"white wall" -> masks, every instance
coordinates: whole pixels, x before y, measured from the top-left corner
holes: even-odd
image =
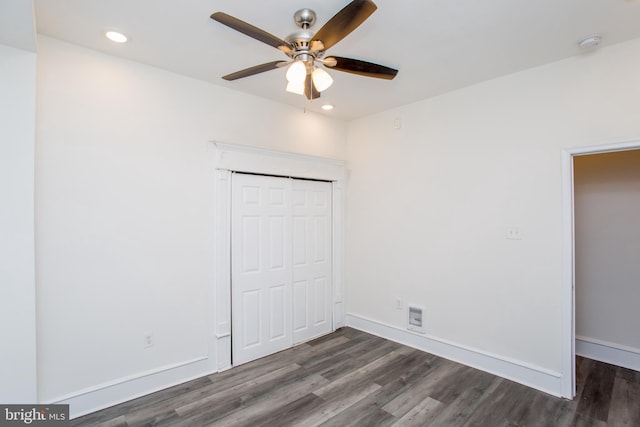
[[[640,253],[640,150],[574,157],[575,213],[576,301],[576,336],[640,350],[640,335],[637,327],[640,323],[640,311],[637,306],[640,299],[640,264],[638,260]]]
[[[405,311],[396,309],[395,297],[424,306],[427,336],[483,354],[489,354],[557,377],[561,371],[561,275],[561,148],[636,138],[640,133],[640,84],[636,74],[640,66],[640,39],[473,86],[350,123],[347,161],[349,166],[347,241],[347,311],[352,315],[401,329],[406,327]],[[506,227],[522,227],[523,240],[506,240]],[[394,130],[394,119],[401,118],[401,129]]]
[[[0,161],[0,338],[1,342],[0,361],[0,403],[36,403],[36,335],[34,257],[34,174],[36,53],[0,45]]]
[[[0,44],[32,52],[36,52],[36,37],[33,8],[33,0],[3,0],[0,4]]]
[[[106,387],[110,384],[208,356],[210,308],[208,292],[212,278],[213,176],[210,140],[259,146],[327,157],[344,158],[346,139],[346,124],[317,115],[309,114],[276,103],[43,37],[39,39],[36,208],[39,350],[39,391],[42,401],[51,401]],[[153,331],[154,347],[143,349],[143,334]]]
[[[405,328],[404,312],[395,308],[395,297],[426,306],[426,332],[433,337],[552,372],[560,372],[561,219],[560,148],[638,137],[640,41],[634,41],[485,83],[350,123],[347,147],[345,124],[239,93],[46,38],[39,39],[36,207],[39,395],[45,402],[208,355],[208,319],[207,290],[212,274],[211,176],[208,140],[241,143],[336,158],[347,156],[351,171],[347,200],[347,292],[349,313],[399,328]],[[505,240],[506,226],[522,226],[524,240]],[[155,347],[143,349],[143,333],[153,331]],[[403,120],[401,130],[393,130],[395,118]]]

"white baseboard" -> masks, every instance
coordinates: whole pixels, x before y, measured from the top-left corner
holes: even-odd
[[[121,403],[195,379],[217,372],[212,370],[208,356],[200,358],[164,367],[89,388],[67,395],[45,401],[44,404],[70,404],[70,418],[72,419]]]
[[[525,362],[491,354],[483,351],[443,340],[435,337],[406,330],[352,314],[346,314],[346,321],[347,325],[356,329],[436,355],[471,367],[479,369],[559,397],[572,397],[562,396],[561,379],[561,374],[550,370],[532,365]]]
[[[582,336],[576,336],[576,354],[588,358],[623,367],[637,371],[640,371],[640,349],[617,344],[591,338]]]
[[[352,314],[346,314],[343,321],[346,325],[432,354],[476,368],[545,392],[555,396],[561,396],[561,374],[550,370],[519,361],[492,354],[427,335],[416,333]],[[93,387],[43,402],[54,404],[69,404],[72,419],[170,387],[217,372],[210,359],[204,357],[157,369]],[[614,348],[610,343],[593,343],[581,337],[576,342],[576,353],[584,356],[636,370],[640,369],[640,351],[627,349]],[[606,356],[615,353],[616,357]]]

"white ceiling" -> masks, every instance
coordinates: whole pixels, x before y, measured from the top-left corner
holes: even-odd
[[[577,46],[578,41],[589,34],[598,33],[604,38],[601,47],[640,37],[640,1],[618,0],[375,0],[378,10],[349,36],[328,50],[328,54],[354,58],[386,65],[400,70],[397,77],[391,81],[363,77],[331,70],[336,83],[313,102],[285,91],[285,68],[230,82],[222,80],[221,76],[250,66],[286,58],[280,51],[209,19],[211,12],[222,11],[283,38],[297,29],[292,17],[295,11],[304,7],[312,8],[317,15],[316,31],[350,0],[281,0],[277,1],[233,0],[34,0],[37,31],[42,34],[283,103],[319,112],[323,103],[332,103],[337,108],[325,114],[346,119],[353,119],[447,92],[479,82],[583,53]],[[107,29],[119,29],[131,39],[129,43],[117,46],[102,36]]]

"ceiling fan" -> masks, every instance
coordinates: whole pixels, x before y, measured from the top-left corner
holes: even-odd
[[[234,17],[222,12],[216,12],[211,15],[212,19],[244,34],[278,49],[287,55],[290,59],[285,61],[275,61],[250,67],[221,77],[230,81],[250,76],[289,65],[287,76],[287,91],[306,96],[309,100],[319,98],[321,92],[329,87],[334,80],[321,66],[336,70],[364,76],[392,80],[399,70],[384,66],[356,59],[333,56],[325,56],[326,51],[347,36],[368,18],[378,7],[370,0],[353,0],[326,23],[315,34],[308,29],[316,22],[315,12],[309,9],[301,9],[294,14],[294,20],[301,30],[293,33],[283,40],[263,30]]]

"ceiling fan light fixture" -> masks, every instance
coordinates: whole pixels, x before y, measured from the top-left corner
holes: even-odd
[[[303,85],[306,78],[307,72],[305,63],[301,60],[297,60],[292,64],[289,67],[286,74],[286,77],[289,83],[299,83]]]
[[[304,81],[302,82],[288,82],[286,89],[287,92],[293,93],[299,95],[304,95]]]
[[[313,84],[318,91],[321,92],[327,89],[332,85],[333,81],[332,77],[325,70],[321,68],[317,68],[313,71],[312,76]]]

